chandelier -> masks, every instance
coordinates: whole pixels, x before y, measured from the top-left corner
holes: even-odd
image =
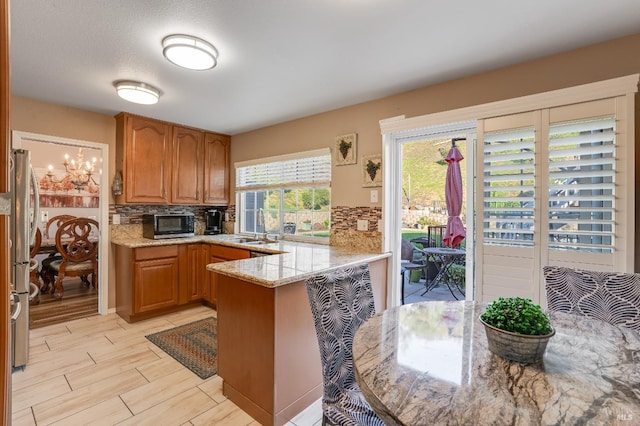
[[[65,159],[63,164],[65,168],[66,176],[60,181],[56,181],[53,173],[52,172],[53,168],[52,164],[48,166],[48,172],[46,175],[50,182],[55,183],[59,183],[68,182],[79,192],[87,187],[91,183],[97,186],[97,182],[94,180],[93,175],[95,171],[96,161],[97,161],[95,157],[90,161],[85,161],[82,148],[79,148],[77,155],[75,159],[70,159],[68,154],[63,155]]]

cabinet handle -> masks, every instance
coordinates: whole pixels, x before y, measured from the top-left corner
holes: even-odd
[[[199,199],[200,199],[200,192],[198,189],[196,192],[196,198]]]
[[[165,191],[164,190],[163,197],[166,201],[168,197],[167,196],[167,192]]]

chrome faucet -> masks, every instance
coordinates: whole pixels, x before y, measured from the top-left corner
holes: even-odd
[[[258,212],[258,221],[257,225],[263,227],[263,239],[267,239],[267,235],[266,224],[265,216],[263,208],[260,208]]]

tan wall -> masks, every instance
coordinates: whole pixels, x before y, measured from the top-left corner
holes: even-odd
[[[231,147],[231,163],[257,158],[326,147],[334,148],[336,136],[354,132],[358,134],[357,165],[333,167],[332,206],[365,206],[380,207],[380,203],[369,203],[369,189],[361,186],[361,156],[380,153],[382,149],[379,120],[400,115],[411,117],[593,82],[640,72],[640,33],[632,36],[465,78],[427,87],[409,92],[300,119],[233,136]],[[17,130],[103,143],[110,145],[109,172],[110,182],[114,174],[115,154],[115,120],[110,116],[12,96],[12,130]],[[113,261],[109,266],[110,284],[109,307],[115,306]],[[636,123],[640,123],[640,101],[636,98]],[[235,174],[231,172],[231,189],[235,187]],[[640,132],[640,125],[636,125],[636,141]],[[639,148],[635,158],[640,156]],[[638,172],[636,182],[640,177]]]
[[[111,116],[14,96],[11,100],[11,129],[14,130],[105,144],[109,145],[109,183],[113,179],[115,163],[115,119]],[[113,256],[109,255],[109,299],[108,304],[109,308],[115,308],[115,271]],[[109,191],[109,204],[114,203],[113,198]]]
[[[106,115],[15,96],[11,100],[11,130],[27,132],[105,144],[109,145],[109,181],[111,182],[114,174],[115,154],[115,120],[113,116]],[[108,203],[114,203],[111,194]]]
[[[312,116],[233,136],[231,147],[231,162],[235,162],[292,152],[329,147],[333,149],[336,136],[354,132],[358,134],[357,165],[334,167],[332,171],[332,206],[381,206],[369,202],[369,188],[361,187],[361,156],[380,153],[382,147],[379,120],[400,115],[412,117],[578,85],[640,72],[640,34],[615,40],[466,78],[427,87],[409,92]],[[235,185],[233,173],[231,188]]]

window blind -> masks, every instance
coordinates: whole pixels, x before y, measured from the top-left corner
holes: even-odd
[[[331,153],[328,149],[307,152],[296,155],[288,155],[284,157],[271,157],[260,162],[259,160],[248,163],[242,163],[236,164],[236,191],[264,190],[268,189],[319,186],[329,187],[331,179]]]

